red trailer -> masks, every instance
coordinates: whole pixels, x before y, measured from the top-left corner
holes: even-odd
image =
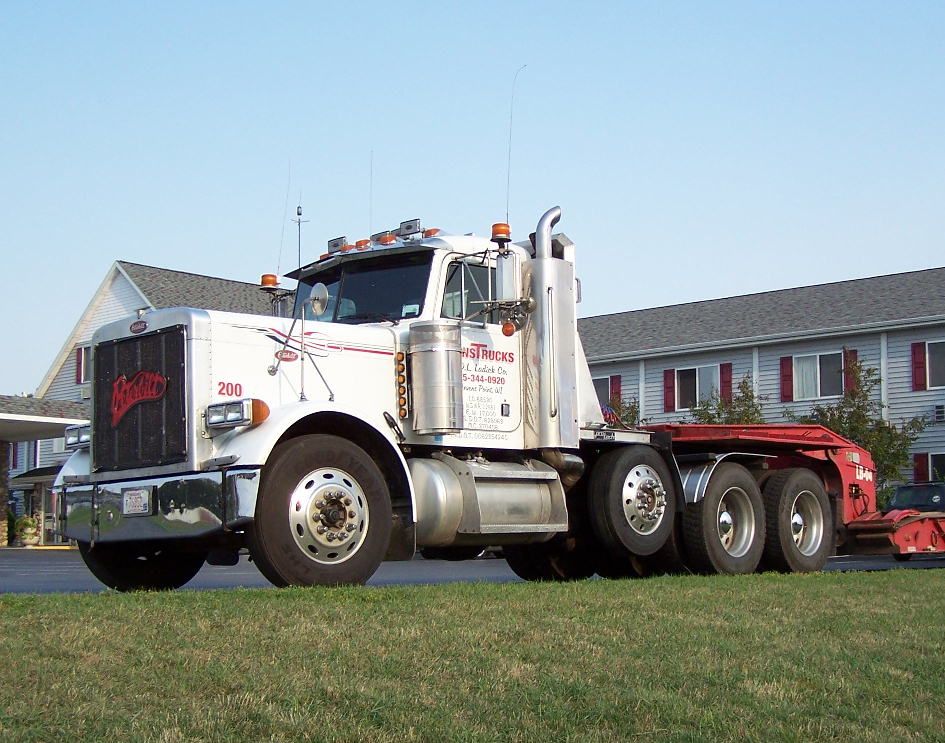
[[[670,435],[688,502],[695,490],[688,481],[694,472],[691,463],[699,460],[714,462],[735,458],[750,469],[762,491],[769,491],[774,478],[783,479],[785,471],[800,469],[814,473],[824,484],[830,503],[836,537],[835,547],[838,554],[889,554],[906,557],[913,554],[945,553],[945,511],[898,508],[884,512],[879,510],[876,501],[875,468],[869,452],[826,428],[816,425],[731,425],[664,424],[647,426],[647,430]]]

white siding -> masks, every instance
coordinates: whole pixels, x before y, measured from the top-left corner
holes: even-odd
[[[645,394],[645,409],[644,416],[649,424],[663,423],[693,422],[688,411],[664,412],[663,384],[664,370],[671,368],[678,369],[725,363],[732,363],[732,383],[734,389],[743,377],[752,373],[752,349],[721,349],[712,352],[696,354],[682,354],[647,360],[646,365]]]
[[[945,339],[945,328],[930,328],[918,330],[892,332],[888,333],[888,380],[889,420],[894,423],[917,417],[926,417],[929,421],[927,427],[919,436],[912,450],[913,453],[928,452],[938,453],[945,452],[945,424],[935,424],[933,418],[935,405],[945,405],[945,389],[912,391],[911,344],[917,342],[939,341]],[[904,475],[908,480],[913,478],[911,466]]]
[[[800,416],[808,413],[814,404],[835,402],[838,398],[832,397],[794,402],[780,402],[780,358],[784,356],[794,356],[842,351],[844,348],[857,351],[857,360],[865,366],[880,369],[880,333],[873,334],[839,337],[773,345],[760,347],[759,358],[759,395],[768,397],[764,402],[764,413],[767,421],[780,423],[789,422],[784,411],[789,411]],[[878,387],[874,392],[876,400],[880,401],[880,391]]]
[[[105,288],[97,302],[93,302],[89,312],[80,321],[76,329],[75,342],[43,397],[72,401],[81,401],[80,386],[76,384],[76,347],[89,344],[94,333],[99,327],[110,322],[134,315],[141,306],[142,300],[140,295],[123,275],[115,271],[112,279]]]

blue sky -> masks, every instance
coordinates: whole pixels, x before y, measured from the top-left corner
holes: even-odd
[[[510,217],[515,240],[526,236],[547,206],[562,206],[560,226],[577,244],[585,316],[945,265],[945,2],[655,2],[47,3],[7,1],[0,19],[0,243],[8,276],[1,332],[9,361],[0,368],[0,395],[33,392],[114,259],[251,281],[264,272],[291,270],[296,262],[295,225],[288,223],[300,198],[304,210],[303,261],[312,260],[335,235],[360,238],[413,217],[452,232],[483,232],[505,217],[510,95],[515,71],[526,64],[515,85]]]

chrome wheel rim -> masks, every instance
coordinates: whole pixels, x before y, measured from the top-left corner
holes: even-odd
[[[355,479],[342,469],[327,467],[311,471],[299,481],[289,498],[289,525],[292,536],[300,551],[311,560],[323,564],[337,564],[351,558],[362,545],[369,525],[369,510],[366,497]]]
[[[750,550],[755,538],[755,527],[754,510],[750,498],[742,488],[732,487],[725,491],[719,502],[717,513],[717,531],[720,544],[727,553],[733,557],[742,557]]]
[[[817,552],[822,542],[824,533],[824,515],[817,499],[811,491],[806,490],[798,493],[792,504],[790,525],[792,538],[797,549],[802,555],[811,556]]]
[[[652,533],[659,527],[666,511],[666,492],[656,470],[647,465],[642,464],[632,468],[626,476],[622,492],[622,504],[625,517],[630,527],[638,534],[645,535]]]

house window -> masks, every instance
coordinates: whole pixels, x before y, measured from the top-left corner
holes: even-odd
[[[599,404],[604,405],[609,405],[610,399],[610,383],[609,378],[596,378],[592,380]]]
[[[929,388],[934,388],[945,387],[945,341],[927,343],[927,356],[928,384]]]
[[[718,392],[720,387],[720,380],[719,365],[712,365],[676,370],[676,410],[690,409],[707,398],[714,392]]]
[[[794,400],[800,400],[843,395],[843,352],[830,353],[795,356],[793,360]]]
[[[613,400],[622,398],[622,379],[620,375],[612,375],[608,377],[596,378],[592,379],[599,404],[609,406]]]
[[[76,348],[76,384],[82,384],[90,381],[91,377],[91,346],[82,346]]]
[[[929,455],[929,464],[930,468],[929,475],[929,479],[935,481],[945,481],[945,453],[933,453]]]

